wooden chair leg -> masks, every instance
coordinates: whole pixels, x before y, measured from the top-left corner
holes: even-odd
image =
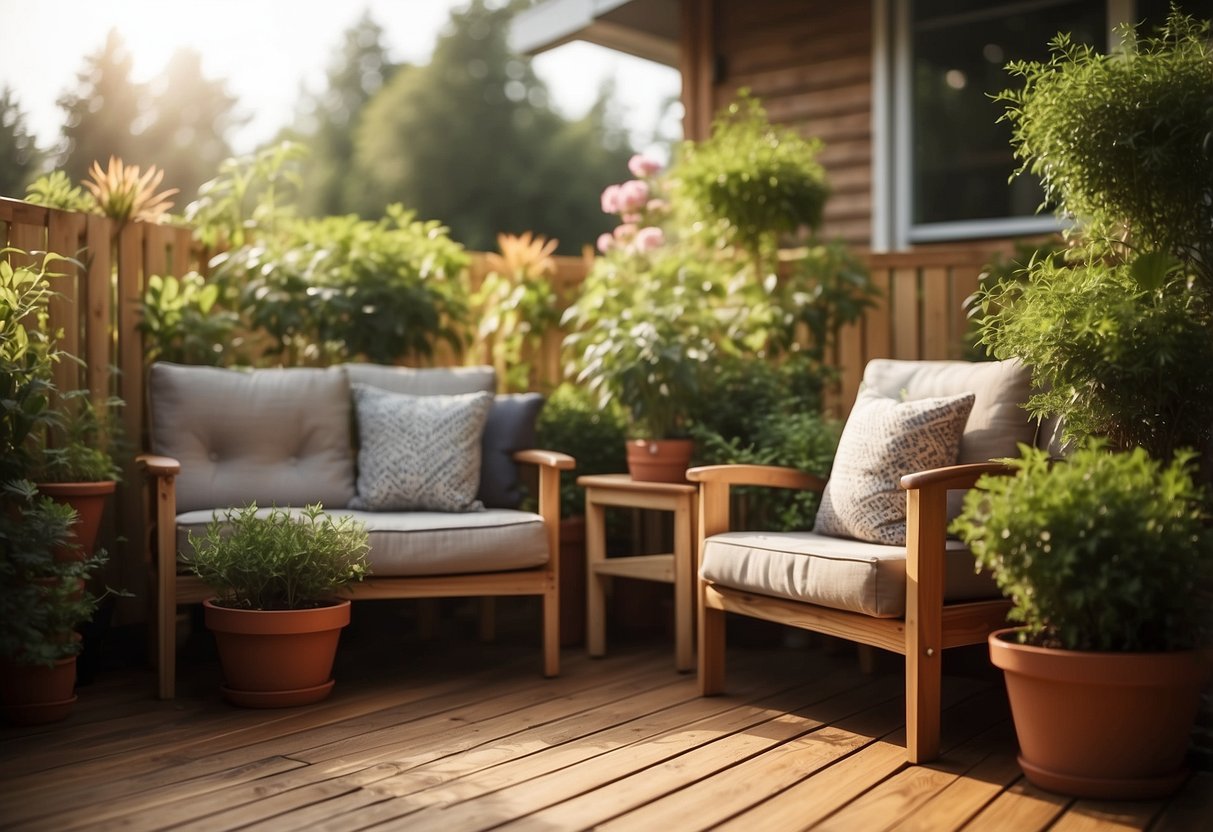
[[[698,680],[701,695],[706,696],[722,693],[724,688],[725,654],[725,621],[726,613],[722,610],[710,608],[705,602],[705,584],[700,580],[699,601],[698,661]]]
[[[877,658],[876,649],[870,645],[864,644],[858,644],[857,649],[860,669],[863,674],[868,675],[873,675],[876,671]]]
[[[906,730],[908,761],[913,764],[928,762],[939,756],[940,749],[941,693],[941,664],[939,650],[929,654],[908,652],[906,658]]]

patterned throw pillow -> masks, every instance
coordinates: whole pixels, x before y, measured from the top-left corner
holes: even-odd
[[[860,393],[841,435],[833,467],[821,500],[814,530],[819,533],[890,545],[906,545],[906,494],[899,486],[899,479],[906,474],[956,464],[960,439],[976,396],[972,394],[904,401],[886,398],[867,390]]]
[[[361,384],[352,384],[359,435],[357,493],[349,507],[362,510],[427,510],[457,512],[482,510],[482,505],[477,499],[481,462],[481,438],[494,395],[487,392],[452,395],[417,396],[393,393]]]

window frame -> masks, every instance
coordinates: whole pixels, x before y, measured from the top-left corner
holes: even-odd
[[[911,0],[873,0],[873,168],[873,186],[872,247],[874,251],[902,250],[916,244],[955,242],[980,239],[1021,237],[1063,231],[1068,224],[1052,214],[925,223],[913,223],[913,213],[912,51]],[[1108,42],[1114,49],[1117,42],[1115,31],[1120,24],[1133,20],[1137,3],[1133,0],[1105,0]],[[1010,7],[1022,5],[1022,0],[1003,0],[998,5]]]

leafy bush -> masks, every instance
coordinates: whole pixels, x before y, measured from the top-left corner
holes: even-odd
[[[88,390],[74,390],[60,395],[57,409],[49,416],[47,429],[38,447],[35,467],[31,476],[38,482],[52,483],[116,481],[121,479],[121,471],[114,458],[114,452],[119,432],[119,424],[113,414],[125,403],[118,397],[108,398],[101,413],[93,403]],[[46,444],[53,439],[54,445]]]
[[[16,249],[0,249],[0,485],[26,478],[35,462],[30,440],[46,428],[51,417],[49,402],[53,390],[52,371],[59,354],[47,332],[48,303],[52,294],[48,278],[50,265],[61,258],[49,254],[32,265],[14,267],[8,258],[12,257],[19,262],[30,260],[29,255]]]
[[[1191,454],[1180,453],[1167,463],[1151,459],[1143,449],[1113,454],[1096,441],[1076,450],[1066,461],[1052,466],[1045,452],[1023,446],[1021,459],[1010,461],[1017,473],[1012,477],[984,477],[966,497],[964,512],[951,526],[971,547],[979,565],[992,571],[1002,591],[1015,603],[1010,618],[1024,624],[1029,642],[1072,650],[1151,651],[1186,649],[1203,643],[1209,627],[1209,598],[1199,598],[1194,587],[1207,587],[1213,564],[1213,539],[1203,507],[1204,496],[1191,477]]]
[[[820,415],[821,375],[813,373],[813,364],[802,356],[778,365],[751,359],[729,359],[721,361],[694,408],[691,432],[697,443],[697,461],[701,464],[757,464],[786,466],[824,476],[830,471],[842,425]],[[773,530],[804,530],[812,527],[819,501],[817,493],[742,487],[734,490],[745,510],[746,525]]]
[[[819,228],[829,191],[824,169],[816,159],[822,146],[819,140],[805,138],[790,128],[770,124],[760,102],[743,89],[738,98],[716,117],[710,139],[682,144],[673,176],[678,200],[690,203],[685,209],[697,220],[706,220],[709,228],[742,246],[756,261],[772,253],[779,235]],[[759,280],[766,278],[766,270],[757,263]]]
[[[282,223],[295,216],[294,203],[302,183],[300,168],[309,151],[305,145],[288,141],[274,144],[249,155],[226,159],[220,165],[217,176],[200,187],[197,199],[186,206],[185,217],[194,229],[195,235],[203,244],[215,249],[226,246],[238,248],[261,237],[273,235]]]
[[[1173,11],[1164,28],[1156,36],[1140,37],[1130,28],[1121,29],[1125,47],[1119,54],[1103,55],[1060,34],[1051,44],[1052,56],[1048,62],[1021,62],[1010,65],[1011,74],[1023,79],[1023,88],[999,94],[1013,128],[1013,144],[1022,168],[1040,177],[1047,199],[1084,224],[1087,236],[1102,245],[1124,242],[1139,252],[1167,252],[1189,265],[1208,284],[1213,284],[1213,154],[1210,150],[1210,115],[1213,111],[1213,49],[1210,45],[1209,26]]]
[[[359,358],[378,363],[391,363],[406,355],[431,356],[436,341],[443,338],[457,350],[461,347],[457,326],[466,313],[465,289],[460,276],[467,263],[466,254],[439,223],[418,221],[398,204],[388,208],[386,217],[373,223],[353,216],[284,221],[278,232],[255,245],[247,245],[214,258],[214,278],[223,288],[251,331],[263,331],[272,341],[267,354],[281,358],[287,365],[327,363]]]
[[[220,306],[221,287],[216,283],[207,283],[197,272],[191,271],[181,277],[152,275],[148,278],[147,287],[141,302],[139,329],[143,335],[145,359],[148,363],[159,360],[185,364],[221,366],[231,363],[237,343],[233,337],[240,320],[236,313]]]
[[[765,347],[769,354],[799,353],[824,366],[839,327],[859,320],[867,309],[873,305],[878,295],[865,265],[841,242],[813,243],[794,252],[785,263],[786,272],[772,287],[768,301],[772,311]]]
[[[983,340],[998,359],[1017,355],[1034,369],[1034,380],[1040,389],[1028,404],[1034,415],[1062,414],[1069,437],[1104,436],[1119,448],[1144,447],[1157,459],[1167,459],[1184,446],[1209,452],[1213,418],[1213,314],[1209,296],[1193,291],[1185,274],[1174,273],[1155,289],[1136,265],[1092,262],[1075,269],[1053,261],[1037,260],[1028,283],[1008,282],[989,290],[983,301],[992,310],[984,325]]]
[[[81,187],[72,183],[71,179],[64,171],[56,170],[40,177],[32,182],[28,187],[25,201],[35,204],[63,210],[84,213],[94,213],[98,207],[95,199]]]
[[[370,574],[366,556],[369,549],[365,527],[348,517],[333,518],[318,504],[306,507],[298,516],[278,507],[260,512],[254,503],[242,508],[229,510],[209,524],[203,536],[188,535],[192,553],[186,560],[190,569],[217,593],[217,604],[234,608],[266,610],[295,609],[321,605],[337,590]]]
[[[619,473],[627,470],[625,452],[626,420],[617,407],[599,407],[584,390],[566,382],[556,388],[545,402],[536,422],[536,441],[538,447],[570,454],[576,461],[576,470],[561,472],[561,516],[566,517],[584,514],[584,494],[576,484],[576,477],[589,474]]]

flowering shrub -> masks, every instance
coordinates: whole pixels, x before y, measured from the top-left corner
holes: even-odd
[[[642,154],[636,154],[629,161],[629,169],[635,178],[622,183],[609,185],[602,193],[601,206],[604,213],[619,215],[621,222],[612,232],[599,235],[596,248],[603,254],[613,251],[636,253],[652,252],[665,243],[665,233],[661,225],[668,214],[668,202],[657,195],[663,190],[658,178],[663,168],[661,162]]]

